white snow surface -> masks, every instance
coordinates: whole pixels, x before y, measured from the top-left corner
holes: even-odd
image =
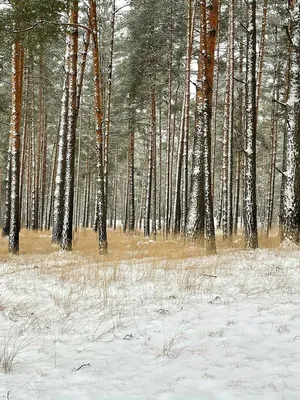
[[[260,250],[249,252],[227,252],[217,256],[187,259],[182,261],[160,261],[148,259],[106,265],[85,259],[81,256],[61,252],[46,256],[10,256],[0,270],[0,399],[21,400],[91,400],[126,399],[223,400],[234,399],[295,400],[300,398],[300,253],[298,249],[283,248],[276,250]]]

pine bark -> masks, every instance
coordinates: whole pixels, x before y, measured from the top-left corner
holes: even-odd
[[[247,35],[246,76],[245,103],[246,109],[246,130],[245,147],[244,151],[245,155],[244,187],[244,231],[246,248],[258,248],[257,219],[256,192],[256,125],[257,127],[256,108],[257,105],[256,100],[256,0],[249,0],[247,6]]]
[[[19,252],[19,241],[20,219],[19,191],[20,167],[20,139],[21,117],[22,94],[23,74],[23,62],[24,52],[20,42],[19,41],[15,41],[12,48],[12,99],[11,122],[10,137],[11,159],[11,173],[10,208],[9,244],[9,252],[16,254]]]
[[[282,240],[290,240],[298,244],[300,236],[300,175],[299,161],[300,141],[300,0],[295,0],[290,2],[290,27],[289,25],[291,47],[290,56],[290,87],[288,100],[286,104],[286,117],[287,121],[286,126],[285,155],[285,168],[283,172],[284,176],[283,183],[282,226]]]
[[[274,68],[273,87],[272,96],[273,98],[271,114],[270,148],[269,167],[268,182],[267,209],[267,215],[266,236],[268,237],[271,229],[272,229],[273,216],[274,204],[275,182],[276,161],[277,157],[277,150],[278,128],[278,118],[277,120],[278,106],[277,102],[279,99],[278,73],[279,74],[278,62],[277,60]],[[277,55],[277,26],[275,29],[276,57]]]
[[[135,118],[136,120],[135,113],[134,104],[131,103],[129,110],[129,139],[128,162],[128,228],[129,232],[133,232],[135,229],[135,187],[134,166],[134,150],[135,128]]]
[[[211,187],[211,129],[212,107],[212,95],[214,63],[214,54],[216,39],[216,34],[218,27],[218,0],[200,1],[200,43],[198,63],[198,71],[196,93],[196,126],[194,138],[193,161],[191,184],[190,205],[187,222],[187,235],[190,240],[195,241],[205,235],[206,252],[210,253],[216,251],[213,212],[213,207]]]
[[[105,196],[104,173],[103,139],[103,117],[101,97],[100,77],[100,70],[98,38],[98,28],[96,6],[95,0],[90,0],[90,10],[89,15],[90,25],[92,32],[93,65],[94,83],[94,107],[96,123],[96,143],[98,176],[97,177],[97,198],[98,232],[98,241],[100,254],[107,254],[108,249],[106,219],[106,201]]]
[[[184,100],[183,98],[182,116],[177,163],[176,173],[175,190],[174,213],[174,234],[184,233],[186,228],[188,203],[188,143],[190,119],[190,88],[191,64],[193,45],[195,14],[195,3],[191,0],[187,0],[187,41],[186,50],[185,73]],[[182,197],[181,194],[181,186],[182,188]]]
[[[66,149],[68,125],[68,114],[69,92],[69,80],[70,46],[68,36],[66,42],[66,48],[64,62],[65,75],[64,78],[62,99],[59,136],[58,145],[58,152],[55,185],[53,210],[52,244],[60,245],[62,237],[63,215],[64,194],[65,178],[66,154]]]
[[[72,250],[73,232],[74,191],[75,173],[74,167],[75,165],[75,146],[76,134],[77,112],[77,68],[78,46],[78,27],[76,26],[78,23],[78,0],[73,0],[70,7],[70,24],[72,24],[69,35],[70,45],[69,68],[69,90],[68,127],[66,141],[66,164],[64,200],[63,221],[61,244],[61,248],[68,251]]]
[[[231,0],[229,7],[228,41],[227,58],[226,84],[225,95],[224,123],[223,128],[223,155],[222,178],[222,220],[223,240],[228,240],[232,237],[233,219],[233,215],[232,194],[233,190],[232,179],[232,170],[233,166],[232,164],[233,130],[233,121],[234,99],[234,18],[234,6],[235,2]]]

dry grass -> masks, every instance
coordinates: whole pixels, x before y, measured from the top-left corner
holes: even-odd
[[[192,257],[198,257],[204,255],[204,249],[199,246],[186,246],[182,238],[178,237],[172,237],[165,239],[162,235],[158,235],[155,241],[144,238],[141,233],[131,234],[125,234],[120,230],[116,231],[108,230],[109,254],[102,260],[109,263],[116,263],[123,260],[136,260],[148,258],[171,260],[180,260]],[[58,251],[58,248],[51,244],[51,232],[38,232],[28,231],[23,229],[20,234],[20,254],[26,258],[35,255],[49,255]],[[73,254],[88,258],[92,261],[99,260],[97,241],[97,234],[90,230],[80,230],[74,234],[74,241]],[[222,234],[218,232],[216,236],[218,253],[222,253],[230,251],[244,250],[244,241],[241,232],[233,238],[231,242],[224,242],[222,239]],[[280,245],[278,234],[275,230],[267,239],[262,233],[259,238],[259,246],[263,248],[276,248]],[[5,262],[9,256],[7,250],[7,238],[0,238],[0,261]]]

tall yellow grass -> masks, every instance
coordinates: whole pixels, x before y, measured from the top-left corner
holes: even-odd
[[[110,262],[117,262],[123,260],[130,260],[147,258],[166,259],[183,259],[193,257],[201,256],[205,254],[204,249],[199,246],[194,247],[186,245],[181,237],[171,237],[167,239],[161,235],[157,235],[156,241],[147,239],[139,232],[135,234],[125,234],[120,230],[114,231],[109,229],[108,234],[109,251],[108,255],[103,258],[103,261]],[[36,232],[23,229],[20,233],[20,255],[45,255],[57,252],[60,248],[52,246],[51,239],[51,232]],[[73,251],[74,253],[94,260],[99,259],[97,240],[97,234],[90,230],[81,230],[74,233],[74,242]],[[229,242],[223,241],[221,233],[217,232],[216,238],[217,242],[217,251],[221,253],[240,250],[244,249],[244,241],[241,231]],[[263,248],[277,248],[280,243],[278,233],[275,229],[267,239],[261,231],[259,238],[259,246]],[[8,256],[8,247],[7,238],[0,238],[0,261],[4,261]]]

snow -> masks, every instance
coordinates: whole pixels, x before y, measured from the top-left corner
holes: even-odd
[[[61,252],[41,256],[10,256],[0,265],[0,366],[12,366],[10,371],[0,374],[0,398],[13,400],[94,399],[182,399],[221,400],[236,399],[299,400],[300,342],[300,251],[288,246],[277,250],[260,250],[245,252],[225,252],[217,256],[194,258],[178,261],[149,259],[128,261],[109,265],[74,254]],[[10,364],[10,355],[15,357]]]

